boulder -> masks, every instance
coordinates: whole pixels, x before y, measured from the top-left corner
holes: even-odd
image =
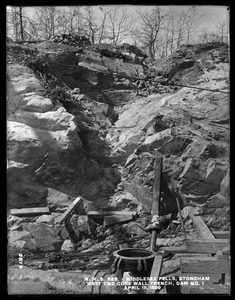
[[[168,141],[158,148],[158,152],[159,152],[165,155],[174,155],[178,156],[182,155],[185,150],[192,141],[191,139],[183,137],[177,136]]]
[[[67,194],[52,188],[48,188],[50,187],[47,188],[48,192],[46,199],[47,204],[50,208],[51,211],[55,211],[58,209],[65,208],[69,207],[75,198],[70,196]]]
[[[207,205],[207,208],[221,208],[227,206],[228,206],[229,203],[228,203],[227,199],[222,196],[219,194],[215,195],[209,200],[209,201]]]
[[[61,247],[61,251],[69,252],[75,250],[75,246],[73,242],[69,239],[68,239],[64,240],[64,241]]]
[[[108,179],[109,177],[109,180],[115,184],[115,185],[119,183],[121,179],[121,175],[120,173],[117,169],[110,167],[108,167],[104,169],[104,174]]]
[[[53,108],[53,104],[51,100],[51,99],[35,94],[37,93],[31,92],[33,93],[28,93],[29,95],[23,98],[21,102],[21,109],[23,109],[25,111],[43,113],[49,111]]]
[[[138,200],[130,193],[126,191],[122,191],[124,192],[120,192],[114,195],[110,201],[110,207],[112,207],[114,209],[124,209],[127,207],[132,207],[134,203],[135,208],[136,207],[140,204]]]
[[[50,135],[50,132],[63,131],[69,130],[71,132],[77,130],[77,126],[76,124],[75,117],[68,113],[66,111],[63,107],[59,107],[57,110],[53,111],[48,111],[43,113],[31,111],[22,111],[21,109],[17,110],[14,114],[10,119],[15,119],[13,120],[20,123],[24,123],[26,125],[42,130],[48,130],[48,135]]]
[[[207,161],[207,162],[194,159],[188,159],[186,163],[183,171],[180,176],[182,185],[181,187],[181,191],[183,194],[199,196],[205,197],[213,195],[219,192],[221,183],[226,173],[226,164],[218,162],[211,160]]]
[[[23,177],[16,181],[15,181],[13,185],[10,186],[10,190],[8,194],[8,204],[10,208],[36,207],[39,206],[46,206],[46,199],[48,192],[46,187],[42,185],[37,182],[33,182],[31,179],[26,176]]]
[[[18,231],[20,230],[13,230],[12,232],[11,230],[8,236],[8,242],[9,246],[12,246],[22,250],[27,248],[27,247],[26,243],[29,242],[32,237],[30,233],[28,231],[24,230]]]
[[[7,218],[7,226],[10,227],[13,225],[20,225],[22,223],[23,219],[19,217],[13,215],[9,215]]]
[[[152,194],[148,188],[140,183],[139,183],[137,179],[135,179],[130,182],[132,183],[124,183],[124,191],[126,191],[128,192],[136,198],[140,204],[142,204],[145,210],[145,211],[150,212],[152,207]]]
[[[23,230],[31,234],[31,238],[27,240],[24,246],[26,248],[31,251],[39,251],[43,252],[54,251],[60,250],[63,243],[63,242],[58,234],[58,231],[50,225],[49,225],[42,223],[23,223],[22,226]]]
[[[171,133],[171,129],[166,129],[164,130],[146,138],[144,142],[138,148],[138,152],[142,152],[151,151],[158,148],[168,141],[172,139]]]
[[[56,216],[54,215],[42,215],[40,216],[36,219],[37,224],[38,223],[42,223],[51,224],[49,225],[54,224],[54,221]]]

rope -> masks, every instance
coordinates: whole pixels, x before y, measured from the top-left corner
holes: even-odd
[[[112,74],[118,77],[129,79],[147,81],[154,82],[158,83],[162,85],[171,86],[185,87],[193,89],[203,90],[213,92],[217,92],[221,93],[230,94],[230,93],[225,91],[219,90],[213,90],[205,88],[197,87],[183,84],[169,83],[163,83],[153,79],[149,79],[137,77],[124,75],[121,75],[117,73],[114,72],[110,74]],[[52,64],[64,66],[74,68],[87,70],[87,68],[83,66],[78,66],[68,65],[60,63],[54,62],[47,62],[48,64]],[[92,71],[99,73],[100,73],[107,75],[111,73],[93,69],[91,65]]]

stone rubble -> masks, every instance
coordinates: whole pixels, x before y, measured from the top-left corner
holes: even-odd
[[[126,44],[116,48],[106,45],[89,46],[88,41],[66,36],[54,37],[52,42],[44,42],[37,45],[8,46],[7,88],[8,112],[7,136],[8,150],[8,200],[9,208],[48,206],[52,214],[33,218],[8,215],[8,253],[10,265],[17,264],[17,256],[19,251],[25,255],[24,265],[43,270],[56,269],[61,271],[109,269],[113,262],[113,251],[118,250],[121,243],[128,243],[129,247],[149,248],[150,234],[144,230],[151,222],[150,213],[153,195],[154,163],[156,155],[163,156],[160,209],[164,221],[157,240],[157,246],[180,246],[183,242],[183,235],[175,198],[170,189],[170,184],[177,191],[188,239],[196,238],[196,232],[188,214],[188,205],[201,208],[203,221],[213,230],[229,230],[230,226],[229,128],[229,96],[223,93],[176,87],[165,83],[193,84],[197,87],[228,91],[228,50],[225,44],[198,45],[193,51],[192,46],[182,46],[166,61],[148,62],[144,53],[137,48]],[[88,217],[88,211],[120,210],[137,212],[137,217],[129,222],[107,226]],[[43,61],[48,63],[43,67],[50,81],[53,76],[64,83],[67,88],[58,87],[47,93],[40,77],[24,63],[31,50]],[[78,238],[78,243],[73,243],[64,227],[54,223],[55,218],[66,210],[78,195],[85,199],[72,215],[71,222],[74,231]],[[159,82],[149,82],[152,78]]]

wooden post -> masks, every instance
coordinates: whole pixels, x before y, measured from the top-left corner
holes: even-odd
[[[150,279],[148,285],[148,294],[154,294],[156,289],[155,286],[157,286],[158,279],[160,275],[163,261],[163,257],[160,255],[156,255],[154,259],[154,260],[150,276]],[[154,280],[151,279],[154,278]]]
[[[162,162],[162,157],[160,156],[156,156],[155,161],[155,174],[153,188],[153,200],[151,212],[152,217],[156,215],[159,216],[160,212],[160,204],[161,186],[161,182]],[[154,228],[152,230],[150,242],[150,249],[151,251],[155,251],[156,242],[157,238],[157,230],[158,229]]]
[[[77,197],[64,213],[55,220],[57,224],[58,223],[61,224],[66,221],[66,220],[73,212],[76,208],[83,200],[83,198],[81,197]]]
[[[152,216],[157,215],[159,215],[160,200],[161,190],[161,181],[162,163],[162,158],[161,156],[157,156],[155,159],[155,174],[153,188],[153,196],[152,211],[151,209]]]
[[[71,220],[71,216],[67,218],[65,222],[65,227],[67,231],[72,242],[76,244],[77,242],[78,244],[79,239],[74,230],[72,225],[70,221]]]

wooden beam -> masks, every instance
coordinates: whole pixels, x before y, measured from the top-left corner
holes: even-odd
[[[169,246],[170,247],[161,247],[161,249],[159,249],[165,253],[186,253],[187,251],[186,247],[184,246],[177,246],[173,247]]]
[[[224,248],[229,247],[230,240],[226,239],[213,239],[215,240],[210,239],[204,240],[206,239],[198,239],[194,240],[186,240],[185,243],[186,249],[188,252],[199,253],[210,253],[212,254],[217,252],[218,251],[222,251]]]
[[[149,280],[148,287],[148,294],[154,294],[156,289],[155,287],[157,286],[158,279],[160,275],[162,267],[163,259],[162,255],[156,255],[154,259],[154,260],[150,276],[150,278],[154,278],[154,280]]]
[[[76,207],[82,202],[83,198],[81,197],[77,197],[64,213],[62,215],[55,219],[55,222],[60,224],[66,221],[66,220],[73,212]]]
[[[215,238],[214,236],[203,220],[199,215],[195,216],[192,208],[190,208],[189,211],[189,215],[195,226],[197,230],[198,234],[200,238],[209,239],[210,239],[214,240]]]
[[[215,238],[222,239],[230,239],[230,231],[214,231],[212,232],[215,237]]]
[[[38,215],[47,214],[51,214],[49,207],[36,207],[32,208],[27,208],[15,209],[11,209],[10,212],[11,215],[19,216],[23,216]]]
[[[131,211],[127,211],[123,210],[124,211],[104,211],[100,212],[96,211],[90,211],[86,214],[90,217],[95,217],[93,218],[98,217],[108,216],[119,215],[130,215],[128,216],[136,215],[136,212]]]
[[[133,220],[133,216],[131,215],[115,215],[111,216],[104,216],[104,225],[107,226],[117,224],[117,223],[121,223]]]
[[[159,209],[161,190],[161,181],[162,163],[162,157],[160,156],[156,156],[155,161],[155,173],[153,187],[153,199],[152,208],[151,210],[152,216],[155,215],[159,215]]]
[[[230,273],[230,265],[229,260],[219,260],[213,257],[191,257],[189,258],[181,258],[181,272],[184,273],[192,273],[207,274]]]

